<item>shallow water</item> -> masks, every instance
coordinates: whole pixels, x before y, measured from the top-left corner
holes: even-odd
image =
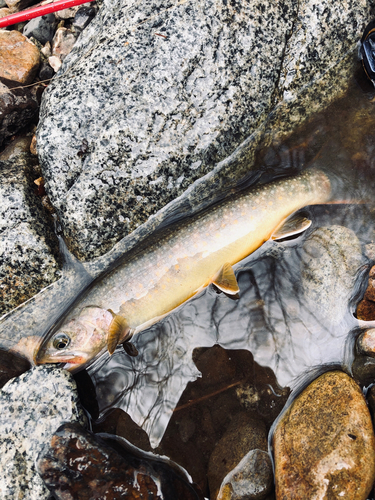
[[[258,165],[263,181],[302,170],[312,164],[348,180],[341,191],[342,199],[351,199],[357,202],[304,208],[313,224],[304,235],[289,241],[267,243],[235,267],[240,289],[240,300],[234,301],[210,287],[153,327],[138,335],[133,341],[140,355],[130,358],[120,346],[111,357],[104,355],[87,369],[95,385],[101,419],[109,409],[121,408],[149,434],[151,444],[155,447],[160,441],[176,406],[188,383],[201,376],[192,359],[193,350],[198,347],[208,347],[218,344],[227,349],[245,349],[251,351],[257,363],[275,371],[279,387],[297,385],[296,380],[314,367],[329,363],[338,363],[350,371],[351,353],[346,351],[346,344],[352,329],[359,325],[353,313],[367,282],[365,275],[375,257],[374,213],[371,198],[373,191],[372,172],[375,168],[374,147],[375,119],[372,89],[365,93],[354,81],[348,95],[311,121],[285,143],[272,145],[258,154]],[[335,276],[319,276],[319,262]],[[334,240],[343,231],[339,226],[352,230],[356,236],[344,230],[341,239]],[[328,235],[317,232],[318,228],[332,228]],[[271,388],[276,394],[280,388],[276,385]],[[354,244],[355,236],[358,240],[358,252]],[[354,246],[343,248],[349,240]]]

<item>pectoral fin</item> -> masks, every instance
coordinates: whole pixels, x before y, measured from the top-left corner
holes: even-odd
[[[271,240],[277,240],[282,239],[303,233],[305,231],[310,227],[312,221],[308,219],[305,216],[298,214],[289,217],[279,225],[271,236]]]
[[[221,268],[212,280],[212,283],[224,293],[232,296],[238,294],[239,288],[232,266],[228,262],[221,267]]]
[[[118,344],[122,343],[129,332],[130,329],[126,320],[124,317],[113,313],[113,311],[109,310],[113,316],[112,320],[109,327],[107,341],[107,348],[110,355],[112,355],[116,348]]]

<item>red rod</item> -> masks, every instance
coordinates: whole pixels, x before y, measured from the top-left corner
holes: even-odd
[[[75,6],[90,2],[95,0],[58,0],[55,2],[38,6],[0,18],[0,28],[2,28],[14,24],[32,19],[41,16],[54,12]]]

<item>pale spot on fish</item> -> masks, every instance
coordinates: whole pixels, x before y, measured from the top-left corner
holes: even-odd
[[[175,267],[175,270],[179,270],[179,266],[180,267],[177,263],[174,267]]]
[[[238,224],[239,223],[237,219],[233,221],[233,224]]]

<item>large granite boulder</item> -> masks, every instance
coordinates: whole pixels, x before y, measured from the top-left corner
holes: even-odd
[[[280,135],[288,133],[310,115],[343,93],[353,70],[353,53],[370,13],[369,2],[350,0],[344,4],[318,0],[267,2],[256,0],[230,3],[220,0],[203,0],[197,3],[154,0],[127,4],[116,0],[104,2],[95,19],[81,36],[56,77],[45,92],[38,132],[38,151],[46,180],[46,189],[59,215],[70,250],[81,259],[88,260],[105,253],[119,240],[177,197],[199,179],[184,198],[190,212],[212,201],[251,171],[256,147],[266,132],[267,141],[277,129]],[[178,199],[174,208],[181,209]]]

